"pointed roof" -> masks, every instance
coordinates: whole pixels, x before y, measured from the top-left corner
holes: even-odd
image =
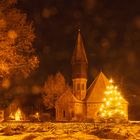
[[[72,60],[71,62],[73,63],[82,62],[88,63],[87,57],[85,51],[84,46],[81,35],[80,30],[79,28],[78,33],[78,34],[76,46],[73,53]]]
[[[108,79],[104,74],[101,70],[101,72],[99,74],[88,89],[87,91],[87,95],[85,100],[88,102],[103,102],[104,95],[104,91],[105,91],[107,86],[110,84]],[[123,98],[122,102],[125,103],[129,103]]]
[[[72,90],[68,89],[58,98],[58,99],[55,104],[56,105],[58,105],[60,103],[61,104],[65,102],[67,103],[72,102],[83,102],[79,100],[73,95]]]
[[[102,102],[104,97],[104,92],[106,88],[106,86],[110,85],[109,84],[109,81],[105,75],[104,76],[103,72],[100,72],[98,76],[96,78],[92,83],[88,89],[87,91],[87,95],[86,100],[89,102]]]

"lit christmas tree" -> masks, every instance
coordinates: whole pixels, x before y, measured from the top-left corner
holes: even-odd
[[[105,96],[103,100],[104,103],[101,105],[99,113],[99,118],[103,120],[108,120],[112,121],[121,120],[125,120],[127,115],[125,113],[122,103],[122,99],[123,99],[119,91],[118,90],[117,86],[114,85],[111,79],[110,82],[109,87],[108,85],[105,92]]]

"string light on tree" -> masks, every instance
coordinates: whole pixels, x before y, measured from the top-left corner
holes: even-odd
[[[118,87],[113,84],[113,80],[111,79],[109,82],[109,87],[108,85],[105,92],[105,96],[103,100],[104,103],[102,104],[100,108],[99,113],[100,118],[105,119],[112,119],[110,118],[114,119],[117,118],[118,120],[118,118],[122,119],[123,117],[125,120],[126,116],[126,115],[124,111],[122,103],[122,99],[123,99],[119,91],[118,92]]]

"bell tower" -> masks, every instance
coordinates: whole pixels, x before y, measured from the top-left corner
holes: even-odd
[[[83,100],[84,99],[86,95],[87,81],[87,74],[88,62],[85,51],[81,35],[80,30],[78,30],[78,35],[76,44],[73,54],[71,62],[72,66],[72,74],[73,88],[73,92],[76,98],[80,100]]]

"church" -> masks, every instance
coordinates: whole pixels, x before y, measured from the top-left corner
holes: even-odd
[[[72,70],[72,80],[73,84],[72,89],[73,90],[64,92],[56,102],[55,106],[56,112],[56,121],[84,121],[93,120],[97,118],[99,110],[101,106],[104,102],[103,100],[105,96],[104,92],[109,84],[109,80],[103,72],[100,72],[93,82],[91,84],[88,88],[87,85],[87,81],[88,79],[87,74],[88,66],[88,62],[85,50],[80,31],[79,30],[77,39],[76,46],[74,50],[71,62]],[[123,107],[123,109],[128,119],[128,103],[123,97],[121,103]]]

